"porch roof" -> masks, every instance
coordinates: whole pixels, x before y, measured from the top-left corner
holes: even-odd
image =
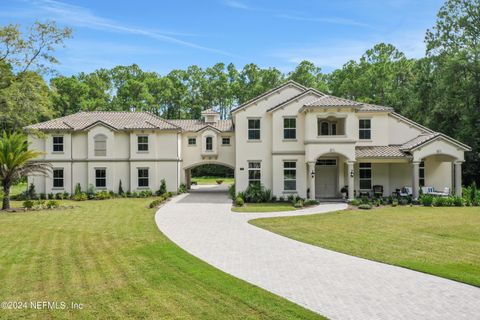
[[[389,145],[387,146],[356,146],[355,149],[356,158],[408,158],[411,156],[406,153],[400,150],[401,145]]]

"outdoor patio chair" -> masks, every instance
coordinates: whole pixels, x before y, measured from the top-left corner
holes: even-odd
[[[425,194],[433,194],[435,193],[435,189],[433,187],[429,187],[423,186],[425,187],[421,187],[422,193]]]
[[[373,188],[373,195],[376,197],[382,197],[383,195],[383,186],[381,185],[374,185]]]
[[[445,187],[443,191],[436,191],[429,193],[436,196],[449,196],[450,194],[450,189],[449,187]]]
[[[400,192],[399,195],[399,196],[403,197],[407,197],[412,195],[412,187],[403,187]]]

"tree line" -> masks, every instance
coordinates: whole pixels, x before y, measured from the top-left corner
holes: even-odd
[[[301,62],[292,72],[284,73],[276,68],[261,68],[252,62],[240,68],[232,64],[218,63],[213,66],[205,68],[193,65],[185,69],[176,69],[164,75],[143,70],[138,65],[122,66],[69,76],[54,75],[47,84],[43,76],[52,71],[49,66],[57,62],[53,55],[54,48],[63,45],[63,40],[71,36],[71,29],[59,28],[53,23],[35,23],[27,35],[21,34],[19,26],[11,25],[0,28],[0,120],[3,130],[14,131],[32,123],[81,111],[105,110],[130,111],[148,111],[163,117],[173,119],[199,118],[202,110],[213,107],[221,113],[222,118],[228,118],[232,108],[261,94],[290,79],[323,92],[354,100],[393,107],[399,113],[435,130],[451,136],[471,146],[474,150],[468,153],[464,171],[465,183],[480,180],[480,1],[447,0],[438,12],[436,22],[425,34],[426,53],[424,57],[417,59],[409,58],[392,44],[380,43],[374,46],[357,59],[346,62],[342,67],[329,73],[323,73],[321,69],[308,61]]]

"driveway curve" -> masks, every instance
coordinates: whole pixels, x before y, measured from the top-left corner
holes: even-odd
[[[247,220],[261,217],[308,214],[333,211],[345,208],[344,204],[328,204],[291,213],[231,213],[231,201],[222,187],[203,187],[194,192],[176,197],[160,208],[155,217],[159,229],[174,242],[188,252],[221,270],[285,298],[332,319],[480,319],[480,288],[418,272],[351,256],[296,241],[250,225]]]

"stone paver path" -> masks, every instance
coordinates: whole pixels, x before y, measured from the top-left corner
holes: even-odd
[[[321,205],[312,210],[308,209],[289,213],[236,213],[230,211],[231,203],[225,192],[217,186],[177,197],[159,209],[156,215],[156,222],[160,230],[175,243],[193,255],[230,274],[267,290],[332,319],[480,319],[480,288],[401,268],[346,255],[289,239],[261,229],[249,224],[248,220],[259,217],[307,214],[344,209],[344,204],[331,204]]]

